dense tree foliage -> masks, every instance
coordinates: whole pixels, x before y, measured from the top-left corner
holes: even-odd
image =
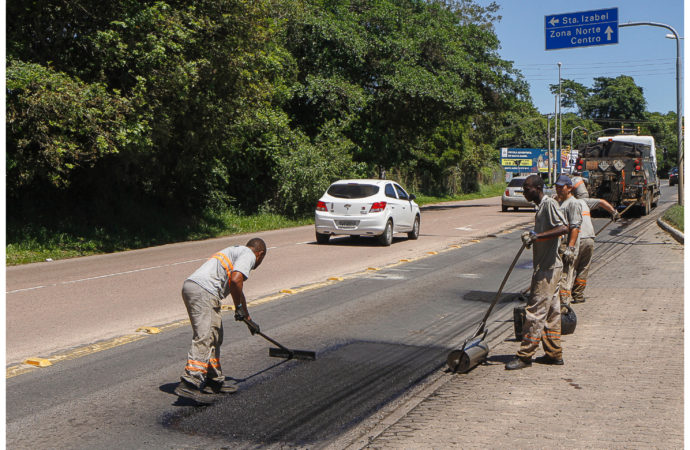
[[[498,146],[544,146],[547,120],[533,107],[523,76],[497,54],[500,44],[493,30],[497,5],[480,6],[471,0],[256,0],[78,1],[40,0],[7,4],[7,195],[9,215],[34,214],[83,216],[98,225],[114,215],[159,208],[193,217],[230,208],[243,212],[270,210],[296,216],[310,212],[317,197],[333,179],[393,174],[413,190],[441,194],[475,190],[497,165]],[[644,96],[628,76],[614,79],[597,78],[591,90],[568,84],[567,100],[591,120],[644,117]],[[657,118],[659,132],[668,133],[663,118]]]

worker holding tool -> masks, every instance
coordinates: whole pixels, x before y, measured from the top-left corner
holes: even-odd
[[[589,193],[584,180],[579,172],[575,172],[572,181],[572,193],[575,198],[584,200],[591,211],[592,210],[598,208],[602,208],[611,214],[613,220],[616,221],[621,217],[617,211],[610,203],[603,199],[589,197]]]
[[[582,208],[582,217],[583,217],[580,234],[580,245],[578,254],[573,265],[573,269],[567,280],[567,285],[571,292],[571,303],[581,303],[585,302],[584,291],[586,287],[588,273],[591,261],[593,255],[595,235],[590,209],[585,199],[581,199],[577,202],[581,202]]]
[[[579,252],[580,240],[580,229],[583,221],[581,201],[576,199],[572,194],[573,184],[570,178],[566,174],[559,176],[555,184],[557,193],[557,199],[560,205],[561,210],[566,220],[569,229],[569,233],[562,241],[559,249],[563,264],[562,274],[559,285],[559,295],[561,305],[569,305],[571,301],[571,287],[574,263]]]
[[[261,238],[253,238],[244,246],[231,246],[220,251],[211,257],[183,283],[182,295],[193,330],[193,338],[180,384],[174,389],[177,395],[204,403],[211,396],[207,394],[231,393],[237,391],[237,386],[225,383],[220,364],[220,349],[223,339],[223,329],[221,311],[221,301],[231,294],[235,308],[235,320],[245,321],[252,335],[260,331],[259,326],[250,319],[243,290],[243,284],[252,270],[260,265],[266,254],[266,244]]]
[[[563,267],[559,252],[560,237],[568,233],[569,228],[556,200],[544,195],[544,181],[537,175],[530,175],[523,184],[523,195],[529,201],[538,205],[535,220],[534,230],[522,233],[523,244],[528,247],[533,246],[533,272],[530,295],[526,306],[525,333],[516,357],[505,365],[506,370],[515,370],[531,366],[532,358],[541,342],[546,354],[542,357],[537,358],[537,362],[561,365],[563,361],[560,341],[561,327],[560,302],[556,293]]]

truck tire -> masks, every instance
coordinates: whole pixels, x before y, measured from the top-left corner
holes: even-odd
[[[643,204],[641,208],[641,215],[643,216],[648,216],[651,210],[651,194],[649,191],[645,196]]]

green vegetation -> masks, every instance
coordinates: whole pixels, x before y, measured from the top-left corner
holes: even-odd
[[[162,214],[159,218],[150,217],[153,221],[139,222],[139,229],[123,228],[132,224],[131,220],[121,227],[113,225],[107,228],[96,228],[80,226],[69,220],[61,224],[21,225],[8,223],[6,255],[6,265],[12,265],[44,261],[49,258],[54,260],[141,248],[181,241],[198,240],[235,234],[241,234],[304,225],[313,223],[313,218],[291,219],[272,213],[259,213],[252,215],[245,215],[229,212],[220,214],[208,215],[191,223],[167,222]]]
[[[684,232],[684,206],[678,205],[674,205],[667,209],[662,217],[663,220],[672,226],[679,231]]]

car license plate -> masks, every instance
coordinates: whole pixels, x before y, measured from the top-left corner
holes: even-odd
[[[341,220],[336,222],[339,228],[354,228],[358,225],[358,221],[350,220]]]
[[[515,190],[513,195],[521,195],[523,194],[523,190]]]

